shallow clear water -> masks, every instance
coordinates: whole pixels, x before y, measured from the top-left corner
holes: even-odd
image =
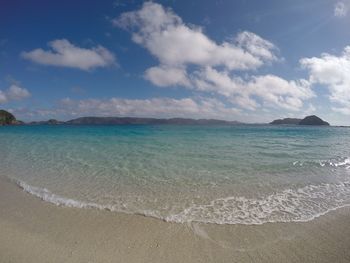
[[[308,221],[331,210],[350,204],[350,129],[333,127],[268,126],[258,125],[220,126],[171,126],[132,125],[128,126],[28,126],[0,127],[0,174],[14,179],[25,190],[55,204],[80,207],[91,207],[147,215],[174,222],[196,221],[223,224],[257,224],[268,222]]]

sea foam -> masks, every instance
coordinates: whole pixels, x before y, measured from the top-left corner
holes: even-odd
[[[208,223],[223,224],[259,224],[277,222],[307,222],[338,208],[350,205],[349,201],[350,197],[350,182],[344,182],[346,183],[332,184],[311,185],[298,189],[289,189],[269,195],[265,197],[251,199],[240,196],[238,197],[231,197],[216,199],[205,205],[194,205],[183,210],[181,213],[167,217],[165,221],[176,222],[181,222],[196,221]]]
[[[279,222],[307,222],[336,209],[350,205],[350,182],[331,184],[311,185],[294,190],[289,189],[259,198],[247,198],[242,196],[221,198],[214,200],[207,204],[195,204],[182,210],[182,212],[175,214],[163,215],[158,211],[141,210],[137,211],[129,211],[121,206],[107,204],[103,205],[89,202],[85,202],[63,197],[55,194],[46,189],[32,186],[22,181],[17,181],[17,184],[25,191],[43,200],[59,206],[63,206],[81,208],[89,208],[134,214],[138,214],[157,218],[169,222],[179,223],[198,222],[218,224],[245,224],[249,225]]]
[[[18,186],[24,190],[24,191],[33,195],[43,200],[44,201],[49,202],[58,206],[62,206],[80,208],[92,208],[104,210],[108,210],[113,211],[115,207],[108,205],[100,205],[95,203],[87,202],[80,201],[68,198],[63,197],[55,194],[47,190],[49,189],[32,186],[22,181],[18,180],[16,182]]]
[[[318,161],[318,164],[322,167],[342,167],[346,169],[350,169],[350,158],[348,157],[341,157],[339,158],[326,160],[322,160]],[[309,162],[301,161],[294,161],[293,164],[293,166],[303,166],[309,164],[315,164],[315,162],[307,161]]]

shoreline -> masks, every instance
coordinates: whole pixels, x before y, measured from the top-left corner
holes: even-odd
[[[133,213],[126,211],[118,210],[112,205],[106,205],[89,202],[86,202],[65,197],[53,193],[47,189],[34,186],[30,185],[23,181],[9,178],[5,178],[11,183],[15,184],[19,188],[29,194],[41,200],[58,206],[74,208],[85,209],[93,209],[112,212],[113,213],[121,213],[131,215],[137,215],[141,216],[154,218],[165,222],[174,223],[186,224],[191,223],[208,224],[223,225],[262,225],[268,223],[304,223],[312,221],[320,217],[337,210],[346,207],[350,207],[350,204],[344,204],[340,206],[331,208],[314,215],[310,215],[304,219],[292,219],[289,221],[278,220],[274,221],[262,220],[259,222],[249,221],[251,222],[236,222],[232,223],[210,222],[196,220],[190,221],[179,221],[174,219],[170,217],[158,217],[153,214],[140,212],[138,213]]]
[[[92,209],[84,209],[58,206],[44,201],[24,191],[7,178],[0,177],[0,262],[150,262],[350,262],[350,207],[341,208],[308,222],[274,223],[266,223],[262,225],[221,225],[198,223],[181,224],[177,223],[170,223],[149,217]]]

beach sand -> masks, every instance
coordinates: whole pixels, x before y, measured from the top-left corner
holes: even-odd
[[[41,200],[25,192],[9,180],[5,178],[0,178],[0,262],[24,262],[28,263],[55,262],[186,262],[350,262],[350,208],[343,208],[329,213],[310,222],[302,223],[269,223],[261,225],[220,225],[193,223],[189,224],[181,224],[169,223],[143,216],[86,209],[59,207]]]

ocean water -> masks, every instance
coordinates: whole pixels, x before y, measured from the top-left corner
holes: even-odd
[[[92,208],[151,216],[167,221],[180,223],[193,221],[220,224],[260,224],[268,222],[283,222],[308,221],[337,208],[350,205],[350,129],[337,127],[266,126],[259,125],[217,126],[129,125],[131,126],[22,126],[0,127],[0,175],[7,176],[26,191],[54,204],[85,208]]]

